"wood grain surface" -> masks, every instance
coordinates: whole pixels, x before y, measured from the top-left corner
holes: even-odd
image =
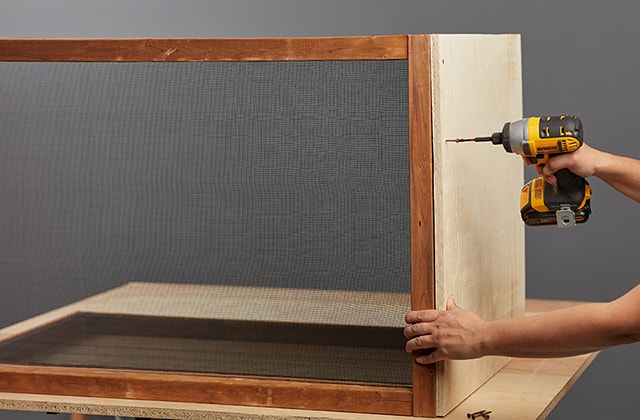
[[[407,37],[403,35],[397,36],[373,36],[294,38],[230,38],[208,39],[204,38],[144,39],[74,39],[0,38],[0,61],[57,61],[80,62],[133,62],[174,61],[281,61],[346,60],[380,60],[407,59]]]
[[[519,36],[433,35],[431,39],[432,58],[434,199],[436,307],[444,309],[447,296],[452,295],[460,306],[479,314],[488,320],[519,316],[524,313],[525,289],[524,250],[524,226],[519,215],[519,193],[523,183],[523,163],[519,156],[506,153],[504,149],[487,143],[444,143],[449,138],[482,136],[502,130],[504,122],[522,118],[522,100],[520,42]],[[508,362],[505,358],[488,357],[477,360],[443,362],[438,364],[436,413],[443,416]]]
[[[414,35],[409,38],[409,124],[411,235],[411,259],[412,263],[411,298],[412,310],[434,309],[435,301],[434,218],[433,183],[432,127],[431,69],[430,37],[425,35]],[[414,360],[421,352],[413,352],[413,373],[414,415],[423,416],[434,416],[436,412],[436,365],[419,365]]]
[[[45,394],[105,398],[124,398],[146,400],[243,405],[258,407],[282,407],[301,409],[412,415],[410,387],[397,387],[321,382],[300,381],[284,379],[255,378],[163,372],[78,368],[0,365],[0,392]]]

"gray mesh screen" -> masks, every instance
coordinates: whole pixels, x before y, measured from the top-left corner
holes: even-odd
[[[37,314],[67,297],[72,300],[133,281],[266,287],[278,294],[272,320],[244,318],[245,288],[231,301],[236,318],[204,316],[222,299],[216,294],[197,297],[200,313],[194,309],[196,302],[173,302],[174,307],[140,311],[134,298],[121,317],[76,315],[0,345],[0,362],[227,373],[400,383],[411,383],[409,356],[403,351],[402,321],[405,302],[363,306],[358,299],[376,299],[377,292],[409,292],[410,280],[407,63],[403,61],[344,61],[336,62],[211,63],[0,63],[0,280],[12,289],[0,298],[30,303]],[[330,307],[325,296],[310,310],[296,309],[297,301],[308,288],[368,292]],[[155,290],[145,292],[146,305],[167,305],[161,296],[170,290],[154,284]],[[247,314],[261,313],[262,308],[248,308]],[[277,288],[288,288],[284,297]]]
[[[0,275],[2,281],[24,285],[26,290],[82,288],[88,281],[103,290],[128,281],[174,282],[379,291],[409,291],[410,279],[408,169],[407,64],[403,61],[345,61],[333,62],[200,63],[0,63]]]

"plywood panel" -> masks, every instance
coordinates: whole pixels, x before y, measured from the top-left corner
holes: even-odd
[[[436,306],[443,309],[448,295],[453,295],[460,306],[473,311],[488,320],[522,315],[524,308],[524,226],[519,217],[519,192],[523,182],[522,159],[516,155],[509,155],[502,148],[488,144],[467,144],[445,143],[445,139],[486,135],[501,130],[504,123],[522,117],[521,77],[519,35],[494,35],[432,35],[432,62],[434,183]],[[471,361],[444,362],[439,365],[437,389],[437,415],[444,415],[506,363],[506,359],[485,358]]]

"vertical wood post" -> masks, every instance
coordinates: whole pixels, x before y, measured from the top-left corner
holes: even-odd
[[[430,44],[428,35],[413,35],[409,37],[408,48],[409,98],[409,151],[410,167],[411,273],[411,304],[413,310],[432,309],[435,305],[434,252],[433,183],[432,156]],[[434,365],[418,365],[415,361],[417,354],[413,354],[413,416],[436,416],[436,370]]]

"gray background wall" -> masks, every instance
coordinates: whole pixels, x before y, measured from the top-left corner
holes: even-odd
[[[19,2],[1,0],[0,5],[0,36],[33,37],[273,37],[418,33],[522,33],[525,115],[573,113],[582,117],[588,143],[597,148],[634,157],[640,157],[640,147],[635,128],[640,86],[635,79],[640,58],[637,46],[640,30],[637,20],[640,5],[627,1],[468,1],[310,0],[235,0],[231,1],[105,0],[23,0]],[[594,193],[592,219],[585,225],[569,231],[549,228],[527,230],[527,297],[605,301],[615,298],[636,285],[635,240],[640,228],[634,217],[640,210],[635,204],[596,179],[591,181]],[[604,351],[552,413],[551,419],[636,418],[636,409],[638,344]],[[66,303],[73,297],[48,288],[44,282],[32,297],[42,303],[43,310]],[[45,414],[0,412],[0,418],[25,419],[47,418]],[[20,316],[22,303],[16,299],[12,312]],[[527,168],[526,178],[534,174]],[[0,283],[0,293],[7,287]]]

